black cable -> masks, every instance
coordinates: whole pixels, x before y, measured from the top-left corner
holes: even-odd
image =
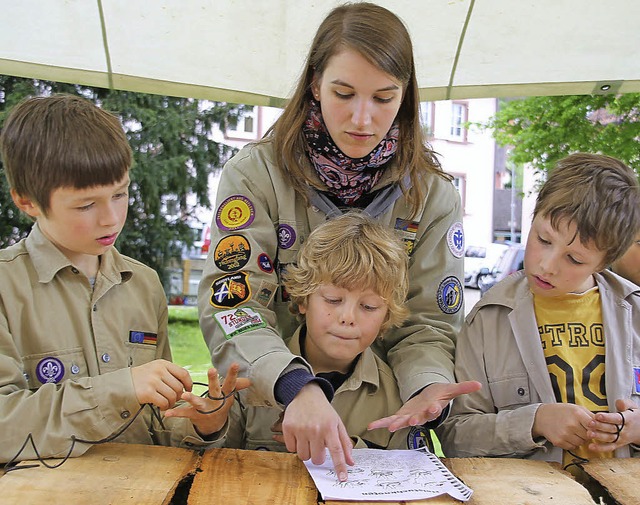
[[[589,459],[579,456],[572,452],[573,451],[568,450],[567,452],[574,458],[574,460],[563,467],[563,470],[567,470],[570,466],[575,466],[582,469],[581,465],[589,462]]]
[[[17,466],[19,462],[17,460],[28,444],[30,443],[38,461],[46,467],[52,469],[57,468],[66,462],[70,457],[77,442],[94,445],[110,442],[122,434],[135,420],[146,406],[149,406],[151,411],[154,416],[160,423],[162,428],[165,429],[159,414],[154,410],[152,404],[143,404],[138,410],[134,416],[118,430],[109,436],[100,440],[92,441],[79,438],[74,435],[71,436],[71,446],[68,452],[61,461],[53,465],[47,463],[45,459],[40,455],[35,443],[32,433],[29,433],[25,441],[16,455],[11,458],[5,465],[5,473],[19,469],[38,467],[36,464],[31,465]]]
[[[30,443],[38,461],[44,466],[50,469],[54,469],[59,467],[69,459],[75,447],[76,443],[82,443],[92,445],[97,445],[110,442],[117,438],[128,429],[137,418],[145,407],[149,407],[153,416],[159,423],[162,429],[166,430],[162,417],[152,404],[147,403],[142,405],[134,415],[120,428],[115,432],[108,436],[99,440],[88,440],[77,437],[74,435],[71,436],[71,446],[67,454],[56,464],[49,464],[40,454],[36,446],[32,433],[29,433],[18,452],[5,464],[4,473],[20,469],[33,468],[39,466],[36,464],[17,466],[20,462],[18,458]],[[202,411],[195,409],[202,414],[208,414],[213,413],[221,409],[225,404],[227,399],[235,394],[235,390],[218,398],[210,396],[208,390],[201,394],[200,397],[206,397],[215,401],[223,401],[220,406],[210,411]],[[192,384],[206,387],[208,384],[197,382]]]

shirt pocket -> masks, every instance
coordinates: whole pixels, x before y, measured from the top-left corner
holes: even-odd
[[[90,376],[82,347],[70,348],[72,349],[58,350],[52,352],[27,355],[22,358],[24,368],[23,372],[29,389],[35,390],[47,383],[59,383],[68,379],[72,380]]]
[[[126,342],[126,349],[128,356],[128,366],[139,366],[150,362],[158,358],[156,345],[148,344],[143,344]]]
[[[526,373],[513,376],[497,378],[489,380],[489,388],[493,398],[494,404],[499,410],[510,409],[530,403],[531,398],[529,381]]]

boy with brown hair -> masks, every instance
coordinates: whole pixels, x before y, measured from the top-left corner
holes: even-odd
[[[129,171],[132,163],[131,151],[119,119],[82,98],[69,95],[29,98],[16,106],[7,117],[0,138],[0,147],[13,201],[19,209],[36,221],[28,237],[0,252],[0,453],[0,463],[39,457],[77,456],[87,451],[91,442],[115,437],[116,442],[159,444],[189,447],[210,445],[224,428],[232,401],[217,400],[245,383],[236,384],[238,366],[232,366],[221,389],[215,369],[209,369],[210,399],[192,395],[192,381],[187,370],[172,363],[167,333],[167,302],[156,272],[135,260],[119,254],[114,245],[125,222],[128,206]],[[147,404],[166,411],[164,420],[142,407]],[[179,399],[190,403],[173,409]],[[120,436],[114,435],[131,423]]]
[[[367,430],[370,422],[393,414],[403,403],[391,368],[369,348],[376,338],[383,338],[386,331],[401,324],[408,313],[405,304],[408,288],[408,257],[404,245],[393,231],[361,212],[351,211],[324,223],[313,230],[301,248],[296,265],[287,268],[285,285],[291,300],[291,309],[302,322],[288,343],[289,349],[309,364],[319,382],[329,382],[335,392],[331,404],[340,416],[346,429],[342,436],[349,437],[356,448],[367,447],[397,449],[418,448],[427,444],[426,433],[422,426],[405,428],[392,433],[388,429]],[[288,450],[295,452],[295,442],[281,435],[280,409],[236,404],[230,414],[230,425],[226,446],[249,449]]]
[[[605,268],[626,252],[640,229],[640,191],[636,174],[619,160],[605,155],[577,153],[560,160],[539,193],[526,246],[524,268],[492,287],[470,312],[457,343],[455,371],[458,380],[479,380],[483,386],[481,390],[454,400],[451,415],[437,431],[447,457],[484,456],[520,457],[562,462],[566,465],[598,457],[638,457],[640,447],[640,376],[640,288]]]

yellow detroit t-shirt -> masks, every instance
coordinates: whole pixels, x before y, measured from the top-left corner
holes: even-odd
[[[595,413],[608,411],[605,383],[605,339],[599,289],[595,287],[581,294],[569,294],[558,297],[544,297],[534,296],[534,308],[540,337],[556,401],[580,405]],[[574,455],[584,459],[607,458],[613,457],[613,453],[597,453],[590,451],[587,443],[572,451]],[[565,465],[571,463],[575,457],[565,450],[563,460]]]

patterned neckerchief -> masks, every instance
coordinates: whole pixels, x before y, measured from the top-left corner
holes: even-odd
[[[327,190],[346,205],[351,205],[355,202],[364,194],[368,193],[380,178],[387,164],[393,157],[397,149],[399,130],[397,123],[393,124],[385,137],[367,156],[360,158],[352,158],[344,154],[335,144],[327,130],[321,112],[319,103],[312,99],[307,119],[304,124],[303,129],[307,144],[307,153],[312,164],[321,181],[327,186]]]

